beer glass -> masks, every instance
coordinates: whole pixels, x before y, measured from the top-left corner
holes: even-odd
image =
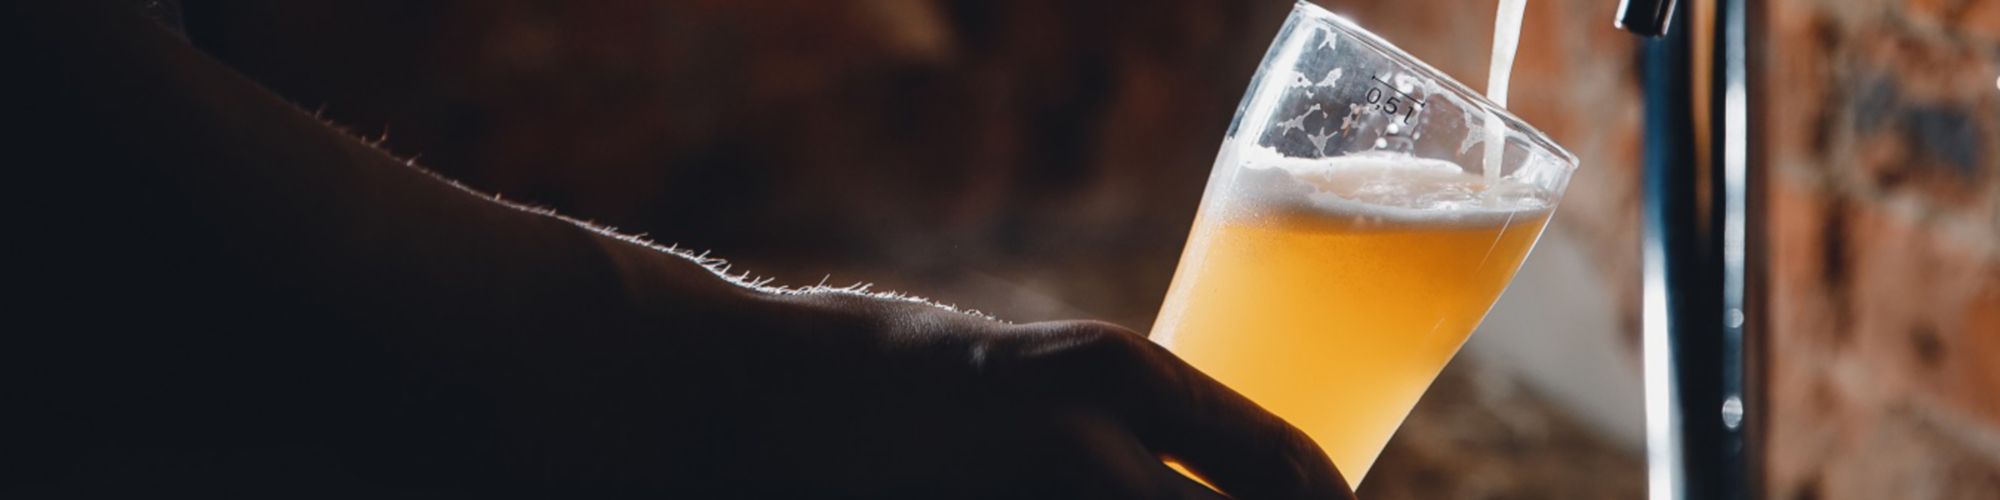
[[[1356,486],[1412,406],[1489,310],[1541,233],[1578,162],[1572,154],[1479,94],[1340,16],[1300,1],[1284,24],[1242,99],[1218,154],[1178,269],[1151,336],[1196,367],[1307,432]]]

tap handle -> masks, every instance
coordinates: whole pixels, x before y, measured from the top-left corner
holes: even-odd
[[[1619,28],[1642,36],[1659,37],[1667,33],[1676,0],[1621,0],[1615,24]]]

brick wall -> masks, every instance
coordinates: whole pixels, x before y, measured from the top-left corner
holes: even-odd
[[[1768,127],[1771,270],[1771,422],[1768,495],[1775,499],[1973,499],[2000,496],[2000,87],[2000,1],[1781,0],[1769,5]]]

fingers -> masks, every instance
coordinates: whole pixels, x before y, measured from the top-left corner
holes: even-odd
[[[1127,330],[1103,323],[1072,322],[1028,325],[1030,345],[1024,354],[1033,359],[1029,382],[1081,397],[1081,404],[1099,405],[1111,411],[1151,453],[1172,458],[1233,497],[1244,500],[1275,499],[1352,499],[1352,491],[1332,463],[1307,436],[1234,391],[1189,366],[1163,348]]]
[[[1157,451],[1181,463],[1210,482],[1241,499],[1317,499],[1352,498],[1351,490],[1328,457],[1302,432],[1170,354],[1164,349],[1147,341],[1148,360],[1162,375],[1154,399],[1142,402],[1140,418],[1148,419],[1151,425],[1140,426],[1141,437]]]
[[[1179,386],[1162,388],[1160,397],[1135,418],[1151,420],[1136,427],[1149,447],[1176,461],[1238,499],[1347,499],[1353,496],[1349,486],[1328,457],[1305,434],[1245,398],[1169,355],[1163,362],[1179,373],[1163,382]]]
[[[1165,492],[1164,497],[1194,500],[1227,500],[1228,497],[1195,480],[1190,478],[1158,461],[1156,457],[1149,455],[1145,457],[1157,464],[1156,487],[1157,491]]]
[[[1078,433],[1070,440],[1082,448],[1079,454],[1091,457],[1074,492],[1078,498],[1121,498],[1159,500],[1171,499],[1190,500],[1227,500],[1226,496],[1168,467],[1121,422],[1096,411],[1077,419],[1072,427]]]

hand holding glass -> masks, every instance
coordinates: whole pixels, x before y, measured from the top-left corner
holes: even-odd
[[[1540,235],[1577,163],[1574,156],[1482,96],[1337,15],[1301,1],[1286,22],[1251,83],[1218,155],[1184,253],[1151,337],[1190,363],[1307,432],[1332,458],[1352,484],[1358,484],[1412,406],[1485,315]],[[1490,163],[1486,157],[1494,137],[1503,142]]]

